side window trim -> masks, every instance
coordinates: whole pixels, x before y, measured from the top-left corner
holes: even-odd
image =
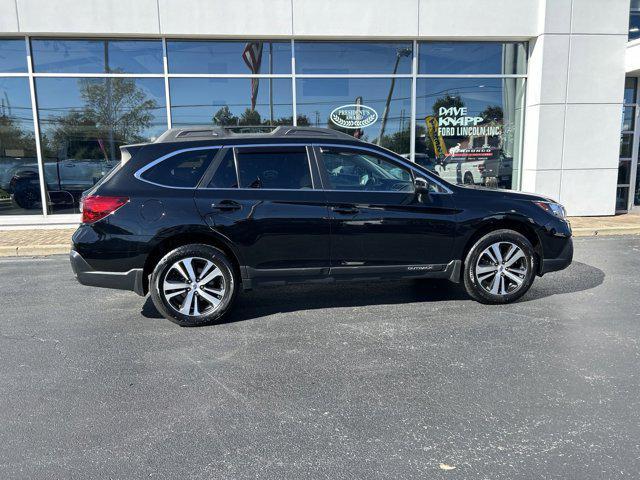
[[[220,149],[212,159],[210,164],[207,170],[202,177],[197,187],[197,189],[201,190],[209,188],[216,188],[214,187],[207,187],[212,180],[225,158],[228,152],[232,151],[234,158],[234,168],[236,172],[236,186],[238,183],[238,179],[237,164],[235,160],[235,153],[232,149],[225,146],[221,146]]]
[[[160,163],[174,156],[185,152],[220,149],[223,147],[221,146],[206,146],[202,147],[195,147],[176,150],[162,156],[142,167],[134,173],[134,177],[138,180],[146,183],[165,188],[188,190],[195,190],[198,186],[190,187],[186,187],[174,186],[162,184],[145,179],[141,177],[144,173]],[[203,177],[207,174],[206,170]]]
[[[441,182],[433,178],[433,176],[416,169],[414,165],[411,165],[411,161],[405,161],[375,149],[357,145],[322,143],[314,143],[313,146],[319,164],[322,160],[321,147],[342,148],[356,150],[360,150],[368,153],[372,153],[387,158],[391,161],[409,169],[413,178],[420,177],[425,178],[437,185],[444,191],[441,192],[430,192],[430,194],[440,195],[443,194],[451,194],[454,192]],[[363,190],[335,190],[327,188],[324,184],[323,187],[326,191],[349,192],[363,192]],[[399,193],[395,191],[376,191],[376,193]]]
[[[290,147],[304,147],[312,185],[312,190],[322,190],[322,186],[319,183],[317,175],[319,175],[315,167],[314,159],[311,158],[310,150],[311,144],[305,143],[257,143],[255,144],[232,144],[221,146],[215,148],[222,148],[225,150],[232,150],[234,157],[234,164],[236,171],[236,176],[239,186],[241,181],[238,166],[237,150],[244,148],[267,148]],[[298,189],[272,188],[263,188],[257,189],[238,186],[238,188],[225,188],[201,187],[200,190],[246,190],[257,191],[261,190],[266,191],[306,191]]]

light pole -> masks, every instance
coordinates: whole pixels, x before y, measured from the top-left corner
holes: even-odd
[[[412,49],[407,47],[408,48],[401,48],[397,49],[396,54],[396,58],[392,75],[390,87],[386,101],[385,106],[382,117],[381,124],[380,133],[376,143],[380,145],[385,132],[387,120],[388,117],[390,104],[392,97],[395,84],[395,75],[397,71],[401,57],[409,57],[412,53]]]

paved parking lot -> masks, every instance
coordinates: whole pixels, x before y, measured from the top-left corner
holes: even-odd
[[[227,324],[186,330],[160,318],[150,302],[131,294],[76,285],[65,257],[0,259],[0,478],[339,478],[502,479],[529,478],[594,479],[637,478],[640,470],[640,236],[576,239],[576,260],[570,269],[538,279],[524,301],[504,307],[481,306],[449,283],[411,282],[270,288],[245,294]]]

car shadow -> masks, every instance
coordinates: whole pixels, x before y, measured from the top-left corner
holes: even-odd
[[[229,323],[254,319],[279,313],[307,310],[366,306],[371,305],[386,305],[463,300],[470,299],[461,285],[451,283],[447,281],[423,279],[425,280],[400,280],[388,281],[293,285],[261,288],[241,294],[235,307],[221,323]],[[557,294],[572,293],[592,289],[603,283],[605,275],[600,269],[575,261],[568,269],[554,274],[553,281],[551,277],[538,278],[531,289],[520,301],[525,302],[537,300]],[[162,318],[148,296],[140,314],[147,318]]]

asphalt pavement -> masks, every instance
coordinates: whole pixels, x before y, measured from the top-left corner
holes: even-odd
[[[181,328],[161,318],[148,300],[129,293],[77,285],[66,257],[0,258],[0,478],[128,478],[409,479],[602,479],[639,478],[640,467],[640,236],[577,238],[574,264],[569,269],[537,279],[525,299],[508,306],[484,306],[471,301],[460,288],[446,282],[401,282],[264,288],[243,295],[227,323],[199,328]]]

